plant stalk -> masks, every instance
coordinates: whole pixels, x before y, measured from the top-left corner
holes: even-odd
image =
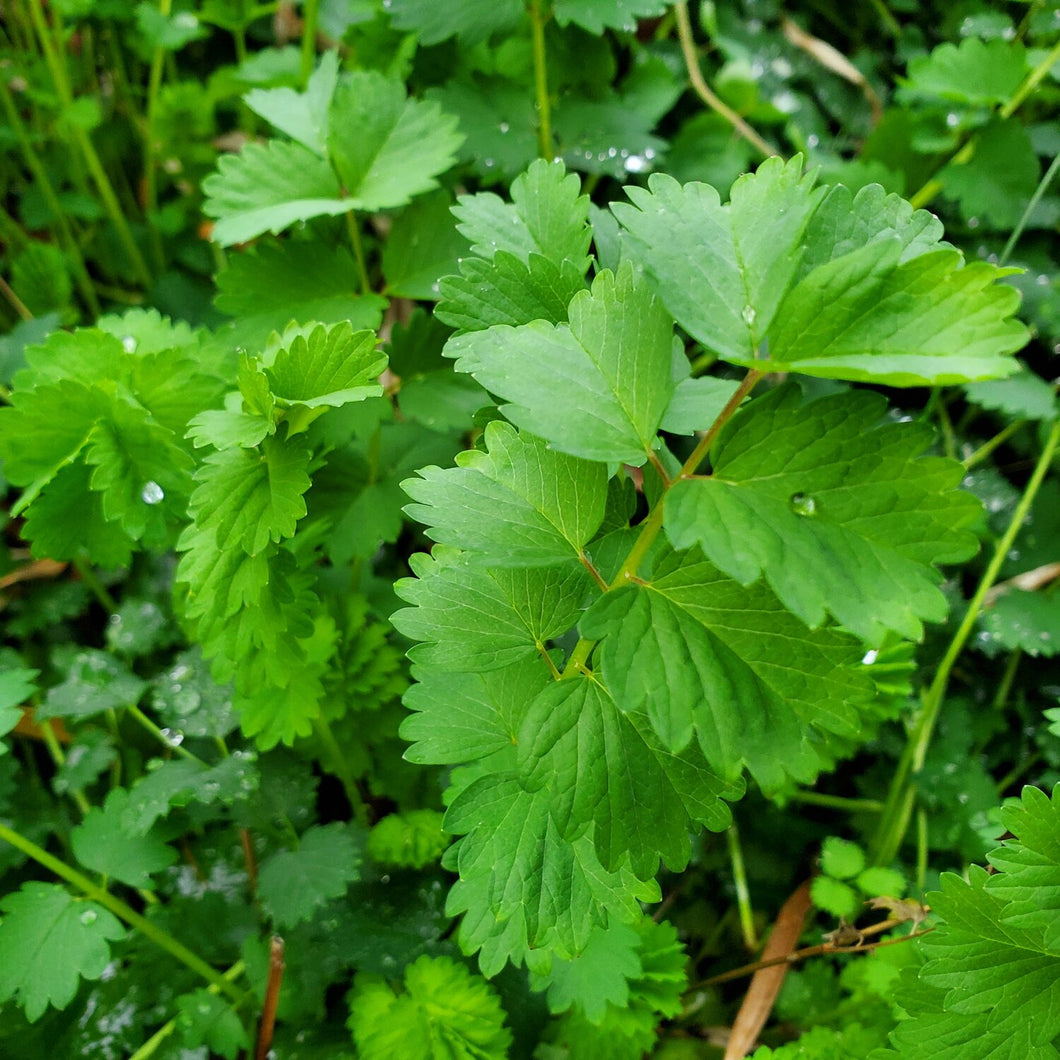
[[[555,155],[551,125],[551,105],[548,86],[545,28],[549,15],[542,8],[542,0],[534,0],[529,9],[531,24],[536,102],[538,122],[539,153],[541,158],[551,162]]]

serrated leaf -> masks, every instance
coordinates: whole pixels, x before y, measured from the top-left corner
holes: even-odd
[[[287,87],[268,89],[254,89],[242,96],[244,103],[276,128],[320,156],[325,157],[329,126],[329,107],[338,79],[338,52],[326,51],[310,76],[304,92],[299,92]]]
[[[515,776],[498,774],[481,778],[460,792],[446,814],[446,830],[464,836],[447,854],[445,863],[458,870],[460,878],[451,891],[446,909],[452,915],[468,912],[460,929],[461,944],[468,953],[480,950],[479,962],[485,975],[495,974],[510,959],[520,963],[528,958],[528,948],[550,948],[561,955],[572,956],[585,947],[594,924],[601,924],[613,917],[628,922],[641,916],[638,902],[659,900],[655,881],[640,882],[625,868],[609,874],[599,863],[588,835],[570,842],[563,839],[550,814],[548,789],[528,793]]]
[[[579,292],[569,304],[569,324],[554,326],[540,321],[516,328],[501,326],[452,338],[444,352],[455,359],[457,369],[471,374],[486,388],[512,403],[502,406],[503,413],[519,427],[548,440],[556,449],[593,460],[644,464],[674,390],[670,367],[672,323],[667,312],[626,265],[616,275],[606,271],[597,274],[590,291]]]
[[[74,657],[63,682],[49,689],[42,704],[36,710],[36,717],[41,720],[53,717],[84,717],[110,710],[121,709],[138,702],[146,687],[146,682],[133,674],[125,664],[114,656],[96,649],[82,649]]]
[[[436,102],[407,99],[402,82],[374,71],[360,70],[347,75],[338,86],[332,99],[328,148],[345,189],[349,207],[367,211],[395,208],[438,186],[436,177],[451,166],[463,138],[453,117],[444,113]]]
[[[60,886],[32,881],[0,899],[0,1001],[14,999],[30,1022],[38,1021],[49,1005],[62,1010],[74,999],[82,979],[94,980],[101,976],[111,959],[109,942],[122,938],[125,932],[117,917],[93,902],[75,899]]]
[[[402,579],[394,585],[398,597],[416,606],[397,611],[390,620],[403,635],[424,642],[411,650],[410,658],[423,665],[451,671],[491,670],[538,656],[549,639],[569,630],[576,621],[587,586],[587,574],[578,564],[527,569],[484,568],[447,549],[436,548],[431,556],[417,554],[409,560],[416,579]]]
[[[681,751],[695,735],[709,765],[724,777],[735,780],[745,764],[763,787],[777,787],[786,773],[809,778],[816,774],[815,755],[804,735],[807,727],[856,736],[859,731],[858,702],[871,694],[870,678],[857,667],[863,651],[853,637],[831,630],[810,631],[784,609],[766,589],[745,589],[723,575],[697,552],[664,554],[643,586],[606,593],[580,620],[581,635],[601,640],[601,669],[605,682],[624,711],[644,711],[665,745]]]
[[[764,575],[782,603],[812,627],[821,625],[829,613],[868,642],[878,645],[888,629],[917,641],[922,635],[922,620],[941,621],[947,609],[934,565],[969,558],[977,544],[966,528],[978,518],[979,506],[973,497],[958,490],[964,471],[957,462],[921,455],[931,442],[932,432],[917,425],[882,421],[886,402],[868,391],[834,395],[803,404],[795,388],[777,388],[740,412],[712,456],[711,477],[678,482],[667,496],[664,520],[668,538],[679,549],[697,543],[714,564],[745,585]]]
[[[1012,417],[1051,421],[1056,418],[1058,409],[1057,396],[1054,387],[1038,376],[1023,367],[1019,372],[1004,379],[969,384],[963,387],[968,400],[981,407],[1001,412]]]
[[[420,197],[394,217],[382,254],[382,265],[388,295],[431,301],[438,298],[440,278],[456,271],[466,244],[456,228],[456,223],[451,211],[453,197],[447,189],[440,190]]]
[[[837,919],[853,919],[857,913],[859,901],[856,891],[846,883],[828,876],[818,876],[813,879],[811,887],[811,897],[815,906]]]
[[[771,158],[755,174],[742,177],[732,186],[730,204],[722,205],[717,190],[699,182],[682,186],[670,177],[653,175],[647,188],[626,188],[631,204],[613,203],[612,210],[629,234],[630,250],[658,282],[660,297],[680,324],[721,357],[741,363],[756,356],[756,351],[770,330],[778,307],[800,264],[802,236],[825,191],[813,188],[812,178],[802,175],[801,159],[786,163]]]
[[[40,672],[34,669],[18,668],[8,668],[0,672],[0,736],[8,734],[19,722],[23,714],[23,706],[31,695],[36,691],[36,679]],[[0,755],[5,753],[9,750],[6,744],[0,743]]]
[[[80,863],[90,870],[112,877],[132,887],[150,887],[152,874],[172,865],[177,859],[177,851],[156,837],[127,829],[124,824],[125,812],[131,797],[127,789],[117,788],[109,793],[102,808],[93,808],[70,834],[74,853]]]
[[[303,405],[308,408],[336,407],[383,393],[377,378],[386,366],[386,358],[376,350],[377,338],[373,331],[355,331],[347,322],[331,326],[317,325],[307,333],[296,333],[289,342],[285,335],[272,363],[265,370],[273,393],[278,402]]]
[[[438,542],[471,551],[481,563],[497,566],[546,566],[576,558],[601,525],[604,516],[607,487],[606,466],[549,450],[544,442],[530,435],[519,433],[507,423],[493,422],[485,430],[485,453],[474,449],[457,455],[457,467],[445,470],[432,466],[418,471],[419,479],[406,479],[401,486],[414,502],[403,509],[408,516],[427,525],[426,535]]]
[[[267,232],[278,233],[297,221],[309,220],[317,216],[343,214],[357,204],[342,197],[339,180],[328,162],[300,144],[271,140],[264,144],[248,143],[238,155],[224,155],[219,159],[217,171],[203,181],[204,213],[217,219],[211,237],[223,246],[246,241]]]
[[[505,203],[492,192],[460,197],[453,211],[459,222],[458,229],[471,244],[471,253],[490,261],[498,251],[503,250],[528,263],[531,252],[540,254],[558,266],[568,259],[584,274],[589,264],[588,252],[592,234],[587,223],[590,198],[580,193],[580,182],[576,174],[567,174],[563,164],[536,160],[525,173],[516,178],[511,185],[511,204]]]
[[[415,31],[421,44],[427,46],[436,44],[456,34],[466,44],[473,44],[485,39],[494,33],[516,27],[525,14],[522,0],[500,0],[485,6],[478,0],[452,0],[441,9],[433,0],[393,0],[387,9],[396,29]]]
[[[1041,656],[1052,657],[1060,650],[1060,597],[1055,593],[1027,591],[1016,589],[1002,594],[992,606],[981,614],[979,622],[986,635],[1007,650],[1021,650],[1034,657]]]
[[[528,704],[551,680],[547,669],[537,658],[481,673],[448,673],[416,667],[413,672],[417,680],[404,695],[405,706],[414,713],[402,722],[400,735],[413,744],[404,754],[408,760],[416,763],[453,765],[471,761],[510,749],[515,745]]]
[[[865,853],[857,844],[829,835],[823,842],[821,854],[821,869],[827,875],[841,880],[857,876],[865,867]]]
[[[909,61],[907,79],[900,92],[905,97],[927,97],[975,106],[986,106],[1007,102],[1022,82],[1027,69],[1027,51],[1020,41],[997,38],[985,42],[976,37],[968,37],[956,44],[946,42],[933,49],[929,55],[918,56]]]
[[[630,993],[628,980],[638,977],[642,970],[638,952],[640,938],[633,928],[624,924],[614,924],[605,929],[596,928],[582,953],[571,959],[554,958],[550,970],[537,981],[531,980],[534,990],[547,990],[549,1011],[562,1014],[576,1004],[591,1023],[602,1023],[609,1005],[626,1006]]]
[[[601,34],[606,29],[634,30],[638,19],[655,17],[662,14],[668,5],[667,0],[557,0],[553,14],[560,25],[566,25],[573,22],[592,34]]]
[[[234,1060],[240,1051],[250,1046],[250,1038],[237,1013],[227,1001],[205,989],[198,989],[189,994],[182,995],[175,1000],[178,1011],[176,1024],[184,1045],[191,1050],[204,1046],[213,1054],[217,1054],[229,1060]]]
[[[582,274],[574,263],[566,259],[558,266],[540,254],[530,253],[527,263],[505,250],[498,250],[491,263],[479,258],[468,258],[461,263],[461,276],[448,276],[440,282],[441,300],[436,310],[437,318],[450,326],[467,331],[475,331],[498,325],[518,326],[536,320],[558,323],[567,320],[567,308],[572,298],[586,286]]]
[[[301,837],[297,849],[276,853],[262,863],[259,878],[258,893],[266,913],[282,928],[310,919],[326,900],[343,896],[350,884],[359,878],[362,856],[360,839],[341,822],[309,828]]]
[[[646,715],[620,711],[606,689],[594,680],[579,678],[554,682],[539,693],[527,710],[518,738],[519,763],[530,789],[545,788],[549,793],[552,816],[565,840],[572,840],[590,829],[599,861],[607,870],[617,870],[626,862],[639,879],[651,879],[658,870],[660,858],[673,870],[683,870],[690,855],[689,833],[694,822],[720,832],[732,822],[729,810],[722,800],[740,797],[742,785],[727,785],[711,772],[696,747],[678,755],[666,749],[652,730]]]
[[[382,977],[360,975],[348,997],[350,1016],[347,1022],[362,1060],[387,1060],[400,1054],[430,1060],[505,1060],[512,1041],[511,1032],[504,1026],[505,1014],[497,995],[485,981],[451,958],[424,956],[407,967],[404,979],[405,993],[396,992]]]
[[[381,865],[421,869],[438,859],[449,843],[449,838],[444,832],[442,826],[442,814],[432,809],[418,809],[399,814],[389,814],[373,827],[367,840],[367,852],[372,859]]]

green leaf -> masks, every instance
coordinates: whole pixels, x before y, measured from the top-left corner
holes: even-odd
[[[39,676],[39,670],[20,668],[8,668],[0,672],[0,736],[8,734],[19,723],[23,714],[23,706],[36,689],[35,679]],[[0,743],[0,755],[6,754],[9,749],[6,743]]]
[[[601,34],[606,29],[634,31],[638,19],[653,18],[662,14],[668,5],[667,0],[557,0],[554,9],[554,15],[558,23],[564,26],[573,22],[592,34]]]
[[[865,853],[857,844],[829,835],[823,842],[821,854],[821,868],[823,873],[837,879],[845,879],[857,876],[865,867]]]
[[[301,836],[297,850],[277,852],[262,863],[259,879],[258,894],[266,912],[279,927],[290,927],[311,918],[326,901],[344,895],[349,885],[359,878],[362,860],[361,841],[348,827],[340,823],[311,827]]]
[[[734,381],[708,377],[693,378],[689,376],[677,382],[672,398],[661,423],[661,428],[670,433],[688,435],[708,428],[718,417],[734,394],[739,384]]]
[[[992,606],[981,614],[979,622],[986,636],[1008,650],[1021,650],[1034,657],[1041,656],[1052,657],[1060,650],[1060,597],[1054,592],[1033,592],[1016,589],[1001,594]]]
[[[49,689],[43,703],[36,709],[35,716],[40,720],[55,717],[85,717],[111,710],[118,710],[138,702],[146,687],[146,682],[133,674],[124,663],[112,655],[95,649],[81,649],[73,658],[63,682]]]
[[[903,897],[907,889],[907,884],[903,874],[893,869],[877,866],[871,866],[858,874],[855,882],[858,888],[862,893],[871,897],[883,896],[897,898]]]
[[[782,603],[813,628],[822,624],[828,613],[865,640],[878,646],[888,629],[919,641],[923,620],[942,621],[948,609],[934,564],[964,560],[974,553],[977,542],[966,528],[977,520],[980,508],[975,498],[958,489],[964,470],[955,462],[922,454],[932,441],[932,431],[917,424],[884,421],[885,400],[869,392],[838,394],[803,404],[795,387],[774,389],[739,413],[714,453],[712,476],[677,483],[666,498],[665,527],[671,542],[680,549],[697,543],[713,564],[745,585],[764,575]]]
[[[95,872],[112,877],[132,887],[151,887],[151,875],[173,864],[177,858],[177,851],[156,837],[125,829],[123,819],[131,795],[126,789],[116,788],[109,793],[102,808],[92,808],[70,835],[75,856],[82,865]]]
[[[112,959],[109,943],[124,937],[124,928],[112,914],[95,903],[72,898],[61,886],[31,881],[0,899],[0,1001],[15,1000],[31,1023],[38,1020],[49,1005],[59,1009],[67,1007],[75,998],[81,979],[98,980]]]
[[[176,999],[177,1013],[176,1024],[184,1045],[189,1049],[195,1049],[205,1046],[211,1053],[220,1055],[227,1060],[235,1060],[240,1050],[250,1047],[250,1038],[237,1013],[227,1001],[205,989],[197,989],[191,993],[182,995]]]
[[[848,884],[827,876],[818,876],[813,879],[811,887],[811,897],[815,906],[837,919],[851,920],[858,914],[859,898],[857,892]]]
[[[436,102],[407,99],[402,82],[373,71],[355,71],[340,82],[333,97],[330,116],[329,151],[348,197],[348,207],[370,212],[404,205],[416,196],[437,187],[437,176],[452,166],[463,137],[458,131],[456,119],[444,113]]]
[[[603,1022],[608,1005],[626,1006],[630,995],[628,980],[638,977],[642,970],[638,953],[640,937],[633,928],[624,924],[614,924],[605,929],[596,928],[582,953],[569,960],[554,957],[550,971],[532,984],[535,990],[547,989],[549,1010],[553,1013],[562,1013],[577,1005],[591,1023]]]
[[[678,751],[686,747],[695,733],[707,762],[722,776],[734,781],[745,764],[763,787],[779,786],[785,774],[810,778],[817,772],[813,750],[804,737],[807,727],[856,737],[860,730],[859,702],[867,699],[872,687],[868,675],[860,669],[861,648],[853,638],[833,630],[810,631],[784,609],[766,589],[746,589],[723,575],[696,552],[662,555],[650,577],[639,587],[622,588],[603,595],[580,622],[581,635],[601,640],[601,668],[605,682],[623,711],[644,711],[664,745]]]
[[[453,211],[459,222],[457,227],[470,243],[472,253],[486,260],[492,260],[496,253],[503,250],[528,263],[531,253],[538,253],[560,267],[565,260],[572,262],[583,275],[589,264],[588,252],[592,234],[588,226],[589,197],[580,193],[580,181],[576,174],[567,174],[563,164],[537,160],[511,184],[511,204],[506,204],[492,192],[460,197]]]
[[[478,0],[452,0],[441,8],[432,0],[393,0],[386,8],[396,29],[415,31],[421,44],[427,46],[436,44],[455,35],[465,44],[474,44],[487,38],[494,33],[514,29],[525,16],[523,0],[500,0],[485,6]]]
[[[457,359],[456,369],[472,374],[484,387],[513,403],[502,406],[503,413],[519,427],[548,440],[556,449],[589,459],[644,464],[675,388],[671,378],[671,321],[664,308],[635,276],[631,266],[622,266],[617,276],[605,270],[597,275],[590,291],[579,292],[569,304],[570,324],[552,325],[539,321],[517,328],[502,326],[455,337],[447,344],[446,355]]]
[[[1005,379],[968,384],[964,388],[966,397],[975,405],[1000,412],[1011,417],[1050,421],[1056,418],[1058,409],[1057,398],[1054,387],[1024,367],[1016,373]]]
[[[606,689],[593,679],[581,678],[549,684],[531,703],[518,736],[519,761],[529,787],[548,790],[553,819],[565,839],[572,840],[585,833],[589,822],[596,852],[604,868],[615,872],[628,860],[629,867],[639,879],[651,879],[658,870],[660,857],[670,869],[681,871],[691,854],[689,835],[693,822],[722,832],[732,821],[724,800],[741,796],[742,785],[725,785],[707,766],[696,747],[677,755],[663,747],[644,714],[620,711]]]
[[[1027,69],[1027,51],[1020,41],[997,38],[987,41],[969,36],[957,45],[947,42],[939,45],[928,55],[917,56],[909,61],[907,80],[899,92],[905,97],[938,99],[975,106],[985,106],[1007,103],[1022,82]]]
[[[244,242],[267,232],[278,233],[297,221],[305,221],[318,216],[343,214],[358,204],[342,197],[339,180],[329,163],[300,144],[271,140],[264,144],[248,143],[238,155],[224,155],[218,160],[218,170],[203,181],[204,213],[217,219],[211,237],[223,246]]]
[[[696,338],[725,359],[740,363],[753,360],[800,265],[801,242],[810,219],[825,191],[813,188],[812,178],[802,174],[801,158],[786,163],[774,158],[762,164],[756,174],[742,177],[733,184],[730,203],[722,206],[718,192],[708,185],[693,183],[682,186],[668,176],[652,175],[648,190],[633,187],[625,189],[632,204],[613,203],[612,210],[629,234],[631,252],[656,280],[661,298],[678,322]]]
[[[509,425],[495,420],[485,428],[485,452],[471,450],[457,456],[457,467],[445,470],[433,466],[419,470],[419,478],[405,480],[401,487],[416,502],[405,507],[408,516],[426,525],[428,538],[474,552],[476,560],[495,566],[546,566],[579,556],[604,519],[608,475],[605,466],[551,451],[541,440],[518,432]]]
[[[308,472],[309,450],[297,441],[266,438],[258,449],[236,448],[218,451],[205,457],[196,477],[199,483],[192,497],[190,506],[195,532],[212,535],[219,550],[228,551],[239,548],[254,557],[262,552],[270,541],[277,542],[294,534],[297,521],[307,513],[303,496],[311,484]]]
[[[424,956],[406,968],[403,993],[392,988],[383,977],[361,974],[347,998],[351,1014],[347,1022],[362,1060],[388,1060],[399,1055],[431,1060],[506,1060],[513,1036],[504,1025],[505,1013],[495,992],[485,981],[451,958]]]
[[[465,251],[465,242],[458,231],[451,211],[452,199],[449,190],[442,189],[420,197],[394,217],[382,254],[382,267],[388,295],[422,300],[436,300],[439,295],[439,280],[458,269],[460,255]]]
[[[576,622],[589,579],[583,568],[576,564],[528,569],[482,568],[461,554],[439,546],[430,557],[420,553],[409,560],[416,579],[403,579],[394,584],[398,597],[416,606],[398,611],[390,619],[399,632],[412,639],[427,642],[412,649],[409,656],[416,662],[449,671],[471,671],[495,669],[538,656],[549,639],[569,630]]]
[[[448,845],[449,841],[442,828],[442,815],[436,811],[428,809],[417,809],[401,814],[390,814],[372,828],[368,838],[367,851],[372,859],[382,865],[421,869],[437,860]]]
[[[496,974],[508,959],[520,963],[533,956],[528,948],[550,948],[562,956],[572,957],[586,946],[594,924],[636,920],[641,915],[638,901],[657,901],[659,892],[655,881],[639,882],[626,867],[612,873],[604,869],[596,858],[591,837],[585,836],[570,842],[562,838],[549,810],[550,797],[546,788],[528,792],[515,775],[497,774],[480,778],[460,792],[446,814],[446,830],[464,836],[447,852],[444,864],[459,871],[460,878],[451,891],[446,911],[453,915],[466,913],[459,935],[466,953],[481,950],[478,961],[485,975]]]
[[[377,338],[373,331],[354,331],[347,322],[329,326],[318,324],[308,331],[282,336],[279,349],[271,365],[265,369],[272,392],[279,403],[314,408],[325,406],[336,407],[383,393],[377,378],[386,366],[386,358],[376,350]]]
[[[304,92],[298,92],[290,88],[255,89],[243,95],[243,102],[277,129],[320,156],[325,158],[329,127],[329,108],[338,78],[338,52],[326,50],[309,79]]]

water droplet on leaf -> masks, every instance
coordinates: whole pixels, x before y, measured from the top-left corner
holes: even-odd
[[[154,505],[159,503],[163,500],[165,495],[163,489],[153,480],[144,484],[141,491],[141,498],[144,503],[150,505]]]
[[[797,514],[808,517],[814,515],[816,511],[816,503],[813,497],[800,492],[793,495],[790,500],[791,507]]]

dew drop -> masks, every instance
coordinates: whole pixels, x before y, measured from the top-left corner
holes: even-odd
[[[815,148],[819,146],[820,138],[815,134],[810,134],[807,138],[806,143],[808,148]]]
[[[98,914],[93,909],[87,908],[79,914],[79,919],[80,923],[87,926],[95,923],[98,918]]]
[[[791,508],[798,514],[806,517],[813,516],[816,512],[816,503],[813,497],[800,492],[793,495],[790,499]]]
[[[499,131],[503,134],[507,134],[510,130],[510,126],[508,122],[501,122],[499,125]]]
[[[124,350],[128,353],[133,353],[137,347],[137,341],[135,337],[131,335],[126,335],[122,337],[121,342]]]
[[[865,665],[872,665],[878,657],[878,651],[874,649],[867,651],[861,662]]]
[[[750,305],[746,305],[741,312],[741,316],[747,326],[751,328],[754,324],[756,319],[756,311],[754,307]]]
[[[184,734],[177,730],[172,730],[168,728],[161,728],[160,733],[166,743],[173,747],[177,747],[181,745],[184,739]]]
[[[141,491],[141,498],[144,503],[150,505],[154,505],[159,503],[163,500],[165,495],[163,489],[153,480],[144,484]]]
[[[953,128],[957,126],[959,122],[959,115],[954,112],[949,112],[946,117],[946,125],[951,128]]]
[[[639,173],[647,171],[651,166],[650,162],[644,157],[636,154],[632,154],[623,160],[623,164],[626,171],[632,173]]]

